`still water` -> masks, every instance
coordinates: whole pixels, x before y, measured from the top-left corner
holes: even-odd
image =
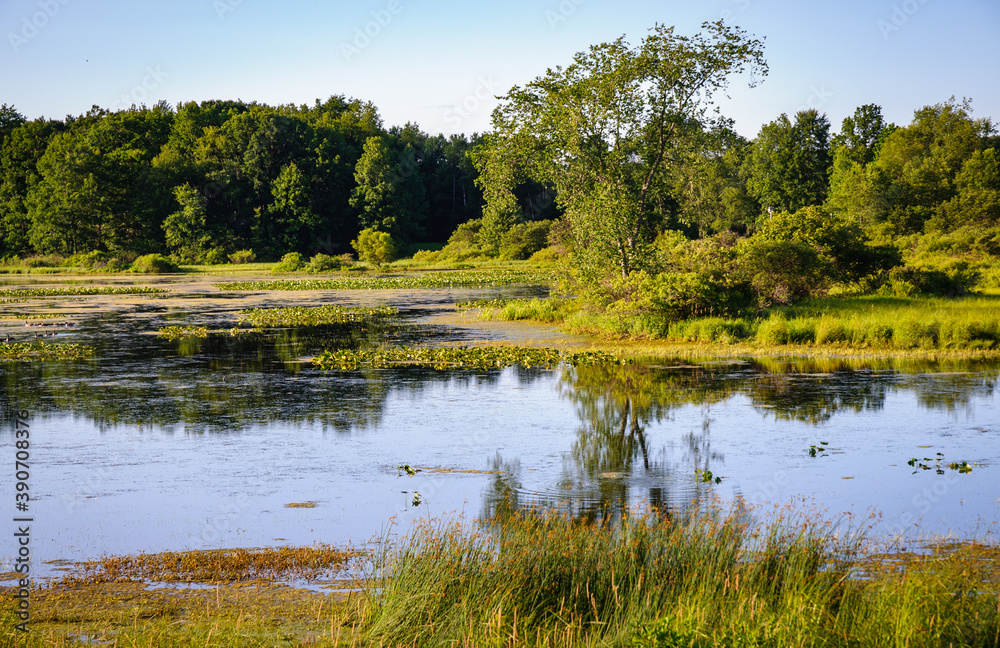
[[[474,518],[520,507],[550,506],[589,518],[609,517],[646,503],[671,511],[737,497],[764,508],[790,503],[832,517],[854,516],[854,525],[874,524],[875,533],[904,537],[989,537],[1000,519],[1000,412],[997,364],[898,365],[796,360],[659,361],[631,366],[484,371],[440,371],[412,368],[323,373],[302,360],[323,349],[386,343],[466,343],[531,338],[545,342],[545,330],[455,323],[448,315],[455,300],[497,295],[497,291],[438,291],[220,295],[208,289],[182,287],[167,298],[41,300],[24,307],[40,312],[62,310],[73,322],[55,340],[94,345],[99,355],[83,362],[0,364],[0,397],[5,411],[0,437],[4,451],[13,454],[12,408],[31,412],[33,551],[34,561],[88,560],[107,554],[312,543],[361,544],[380,534],[405,530],[415,519],[458,513]],[[232,326],[239,307],[329,303],[398,305],[399,320],[375,331],[326,328],[279,330],[262,338],[168,341],[151,334],[157,327],[176,323]],[[0,571],[6,571],[13,552],[5,539]],[[3,492],[12,495],[10,470],[3,475]],[[964,461],[974,467],[966,474],[948,466]],[[58,563],[48,562],[42,573],[58,571]]]

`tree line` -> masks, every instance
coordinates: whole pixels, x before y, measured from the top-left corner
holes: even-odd
[[[492,117],[492,131],[482,136],[429,136],[412,124],[386,129],[374,105],[338,95],[310,106],[270,106],[229,100],[155,106],[110,112],[96,107],[78,118],[28,120],[6,104],[0,110],[0,255],[76,254],[97,250],[125,257],[164,251],[179,261],[221,261],[236,251],[250,249],[261,259],[274,260],[289,252],[339,254],[365,229],[389,235],[397,248],[451,240],[441,253],[419,253],[429,261],[462,260],[470,255],[524,258],[545,247],[568,259],[578,285],[602,290],[605,304],[655,292],[661,301],[704,303],[699,290],[720,299],[753,290],[761,302],[783,303],[834,283],[885,282],[892,268],[951,258],[953,275],[966,263],[1000,257],[1000,143],[991,120],[973,117],[970,100],[951,100],[917,109],[909,126],[886,123],[878,104],[861,105],[834,134],[827,116],[811,109],[775,118],[752,139],[742,137],[711,102],[739,74],[758,84],[768,73],[762,42],[719,21],[688,37],[660,24],[636,47],[621,38],[577,54],[573,61],[505,94]],[[897,271],[897,279],[919,286],[928,276]]]
[[[111,112],[95,106],[85,115],[29,120],[7,104],[0,107],[0,256],[43,254],[73,255],[97,250],[125,258],[162,251],[183,262],[220,262],[236,250],[252,249],[260,259],[273,260],[288,252],[337,254],[350,251],[349,242],[365,227],[387,232],[401,245],[445,240],[457,225],[481,214],[482,194],[474,182],[478,174],[466,154],[480,138],[429,136],[412,124],[386,129],[374,105],[337,95],[311,106],[272,106],[238,101],[211,101],[181,104],[175,109],[165,103]]]

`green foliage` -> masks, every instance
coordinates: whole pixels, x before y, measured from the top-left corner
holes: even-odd
[[[344,266],[342,259],[321,253],[317,253],[310,260],[306,269],[310,272],[318,273],[338,270]]]
[[[19,288],[0,291],[0,297],[46,297],[69,296],[110,295],[139,295],[164,294],[170,292],[164,289],[141,286],[73,286],[71,287],[47,288]]]
[[[524,260],[546,247],[552,221],[535,221],[516,225],[506,232],[501,238],[498,254],[501,259],[518,260]]]
[[[139,273],[150,274],[156,274],[175,273],[180,271],[180,268],[171,260],[159,254],[148,254],[138,258],[131,264],[130,271]]]
[[[471,271],[437,272],[406,276],[347,276],[325,279],[292,280],[280,281],[252,281],[220,283],[215,286],[222,290],[244,290],[248,291],[275,290],[297,291],[302,290],[343,290],[354,289],[375,290],[382,289],[389,290],[419,288],[431,288],[482,287],[524,285],[549,285],[552,280],[551,273],[545,272],[521,270],[496,270],[494,271]]]
[[[680,36],[664,25],[656,25],[638,48],[630,48],[623,37],[576,54],[570,66],[553,68],[526,86],[512,88],[493,115],[494,132],[474,155],[487,203],[485,221],[511,219],[519,212],[513,190],[523,177],[555,190],[556,202],[573,228],[574,258],[585,283],[592,284],[612,272],[624,277],[648,264],[648,245],[658,221],[666,217],[657,198],[669,186],[668,160],[685,153],[706,117],[714,93],[724,88],[730,75],[742,72],[766,73],[761,42],[748,38],[742,30],[730,28],[720,22],[703,24],[704,32],[691,37]],[[508,230],[515,221],[503,223]]]
[[[233,264],[244,264],[253,263],[257,259],[255,252],[249,249],[244,250],[239,250],[228,255],[229,262]]]
[[[571,353],[565,354],[553,349],[545,348],[509,346],[491,347],[463,347],[387,347],[370,349],[325,351],[314,359],[314,365],[325,370],[356,370],[362,368],[384,368],[395,365],[404,365],[426,367],[441,370],[457,369],[496,370],[512,366],[553,368],[562,362],[572,365],[592,366],[596,364],[623,364],[623,361],[609,354],[597,352]]]
[[[755,237],[742,243],[740,247],[737,273],[753,287],[760,307],[789,304],[808,295],[819,294],[829,285],[831,272],[828,263],[812,248],[805,244],[793,241],[759,239]]]
[[[368,262],[378,267],[395,259],[396,247],[391,235],[387,232],[369,228],[361,231],[356,239],[351,242],[361,261]]]
[[[825,200],[828,186],[828,171],[831,163],[828,145],[830,125],[826,117],[814,109],[797,112],[793,123],[785,114],[763,127],[752,145],[741,172],[745,179],[748,193],[766,208],[793,212],[807,206],[820,204]]]
[[[854,282],[868,275],[887,270],[901,263],[901,256],[894,246],[880,246],[871,244],[868,237],[861,228],[841,215],[831,212],[819,206],[808,206],[794,213],[784,212],[761,216],[754,239],[758,241],[792,242],[804,245],[815,251],[822,261],[823,274],[833,281]]]
[[[211,242],[211,237],[208,233],[206,218],[208,200],[192,186],[184,185],[174,188],[173,194],[181,209],[166,218],[162,225],[167,245],[175,257],[185,262],[194,262],[204,255]]]
[[[35,362],[61,360],[73,360],[90,358],[95,355],[94,347],[76,344],[53,344],[35,341],[37,342],[11,343],[0,342],[0,361],[24,361]]]
[[[377,319],[382,319],[396,315],[398,311],[393,307],[348,307],[329,304],[317,307],[293,307],[266,309],[258,308],[239,311],[239,324],[248,323],[256,328],[304,326],[315,326],[361,322]]]
[[[284,255],[281,259],[272,269],[272,273],[285,273],[296,272],[300,270],[305,266],[305,262],[301,254],[297,252],[291,252]]]

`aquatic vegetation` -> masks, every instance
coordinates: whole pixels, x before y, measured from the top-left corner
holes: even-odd
[[[403,365],[426,367],[442,370],[453,369],[472,369],[477,370],[500,369],[515,365],[530,367],[555,368],[561,361],[576,366],[622,363],[617,357],[600,352],[563,353],[551,348],[504,346],[470,347],[460,346],[456,347],[386,347],[352,350],[327,350],[312,360],[315,365],[324,370],[355,370],[361,368],[385,368],[390,366]]]
[[[19,288],[0,291],[0,298],[16,298],[20,297],[33,298],[64,296],[118,295],[143,295],[168,293],[169,290],[144,286],[64,286],[56,288]]]
[[[257,308],[239,311],[239,324],[248,323],[257,328],[305,326],[316,326],[360,322],[372,319],[380,319],[393,316],[398,313],[398,309],[386,306],[380,307],[350,307],[331,304],[315,307]]]
[[[216,284],[217,289],[228,291],[252,291],[273,290],[292,291],[315,290],[375,290],[429,288],[467,288],[520,285],[546,285],[552,282],[552,274],[531,270],[517,270],[503,269],[497,270],[463,271],[381,276],[365,275],[335,277],[318,279],[227,282]]]
[[[289,503],[285,505],[285,509],[286,508],[311,509],[317,506],[318,502],[314,501],[309,501],[307,502],[299,502]]]
[[[96,354],[93,347],[76,344],[52,344],[39,341],[37,342],[22,342],[8,343],[0,342],[0,360],[19,361],[36,361],[73,360],[91,358]]]
[[[978,466],[978,463],[969,464],[967,461],[944,463],[944,453],[937,452],[935,458],[924,457],[922,460],[915,457],[910,459],[906,464],[916,469],[912,474],[916,474],[921,470],[934,470],[936,474],[945,474],[945,467],[963,474],[971,473],[974,466]],[[928,462],[934,462],[933,464]]]
[[[356,551],[339,549],[328,545],[317,545],[308,547],[286,547],[254,549],[220,549],[104,557],[100,560],[83,564],[82,574],[71,578],[76,582],[111,582],[130,581],[215,583],[222,582],[243,582],[263,579],[268,580],[300,579],[311,580],[324,576],[343,566],[347,560],[359,555]]]
[[[205,327],[170,325],[172,326],[163,327],[155,331],[157,335],[171,341],[189,338],[203,338],[209,336],[209,329]]]
[[[706,483],[721,483],[722,477],[714,476],[712,470],[695,469],[694,473],[698,477],[701,482]]]
[[[810,445],[808,452],[810,457],[824,456],[827,449],[826,446],[830,444],[824,441],[820,441],[818,445]]]
[[[860,534],[846,533],[837,523],[780,511],[761,520],[753,511],[737,508],[727,512],[712,508],[680,518],[647,512],[595,524],[546,512],[528,512],[476,526],[457,520],[428,521],[397,543],[383,545],[374,559],[378,569],[369,584],[364,637],[371,645],[536,645],[705,646],[760,645],[889,646],[994,645],[1000,624],[996,600],[996,547],[973,554],[960,550],[935,552],[912,563],[891,565],[867,551]]]

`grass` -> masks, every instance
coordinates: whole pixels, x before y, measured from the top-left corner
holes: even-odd
[[[850,520],[828,521],[792,508],[747,509],[738,502],[730,510],[709,504],[675,517],[649,509],[618,519],[587,523],[554,513],[520,510],[474,525],[460,519],[426,519],[398,541],[383,540],[366,561],[368,576],[363,580],[331,581],[335,590],[362,588],[362,594],[327,594],[287,586],[275,581],[328,576],[356,554],[325,546],[255,550],[220,550],[112,557],[86,565],[83,573],[31,591],[31,633],[15,631],[16,589],[0,587],[0,645],[15,647],[96,645],[133,646],[627,646],[638,647],[681,646],[1000,646],[1000,548],[988,544],[938,542],[913,553],[888,553],[864,539],[864,529]],[[177,586],[190,581],[202,584],[195,588]]]
[[[379,576],[370,589],[364,638],[372,645],[557,646],[994,646],[1000,644],[1000,610],[997,603],[996,549],[972,545],[907,563],[865,554],[862,535],[838,532],[837,527],[783,510],[761,524],[745,510],[707,510],[682,520],[650,512],[619,521],[589,524],[550,514],[519,513],[501,523],[474,529],[457,521],[428,522],[394,546],[384,548],[378,559]]]
[[[918,298],[862,297],[815,299],[790,307],[777,308],[757,316],[737,318],[706,317],[672,322],[657,321],[649,316],[620,317],[613,314],[587,312],[581,309],[573,310],[572,302],[547,300],[509,300],[463,306],[481,308],[480,319],[509,321],[523,319],[545,322],[560,322],[570,331],[617,337],[665,341],[675,343],[721,346],[738,345],[740,352],[782,349],[870,352],[905,355],[913,351],[934,354],[963,352],[986,357],[1000,354],[1000,295],[988,294],[961,298]]]

